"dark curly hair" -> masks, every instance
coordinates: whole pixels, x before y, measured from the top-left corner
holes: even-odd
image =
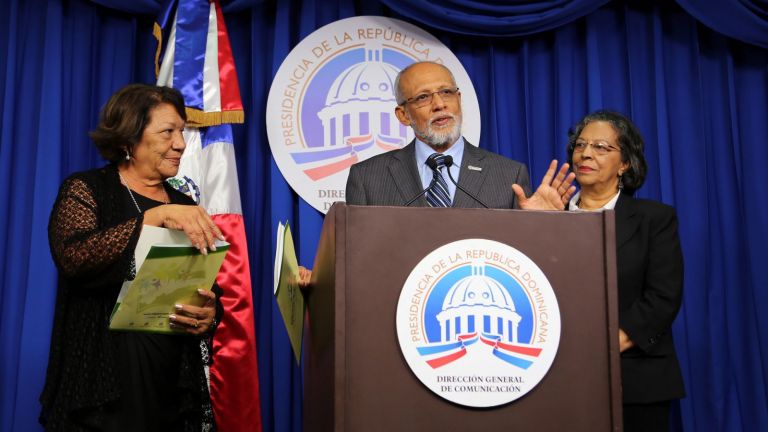
[[[569,143],[567,151],[569,164],[573,167],[573,159],[574,145],[584,128],[590,123],[597,121],[603,121],[610,124],[618,136],[618,142],[620,146],[622,162],[628,163],[629,167],[622,175],[623,192],[631,195],[643,185],[647,171],[647,163],[644,156],[644,141],[637,127],[625,116],[617,112],[606,110],[598,110],[584,117],[570,129],[568,133]]]
[[[150,111],[159,105],[165,103],[172,105],[182,119],[186,122],[187,118],[183,97],[179,91],[173,88],[141,84],[131,84],[122,88],[112,95],[101,111],[98,126],[89,134],[103,158],[111,162],[116,162],[124,158],[127,152],[133,155],[133,148],[141,139],[144,130],[150,121]]]

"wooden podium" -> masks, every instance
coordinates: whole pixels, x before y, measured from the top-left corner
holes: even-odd
[[[615,252],[613,212],[589,213],[499,210],[374,207],[349,206],[335,203],[325,218],[313,274],[313,285],[308,296],[308,322],[305,335],[304,431],[478,431],[482,430],[589,431],[621,431],[621,406]],[[553,287],[560,310],[561,332],[559,347],[549,372],[530,393],[508,404],[492,408],[469,408],[448,402],[424,386],[412,372],[401,353],[396,332],[396,310],[402,286],[415,265],[430,252],[447,243],[468,238],[492,239],[518,249],[537,264]]]

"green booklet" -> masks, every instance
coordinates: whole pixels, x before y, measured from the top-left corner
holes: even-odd
[[[216,242],[217,251],[209,251],[208,255],[203,255],[190,244],[183,232],[148,226],[144,226],[136,251],[136,261],[137,271],[135,279],[124,283],[113,310],[110,323],[110,330],[138,331],[171,334],[179,332],[170,329],[168,314],[175,313],[174,305],[178,303],[201,306],[205,300],[197,294],[198,289],[210,290],[213,284],[229,248],[229,244],[225,242]]]
[[[274,293],[289,337],[296,361],[300,363],[304,322],[305,301],[302,293],[298,285],[299,272],[294,243],[289,225],[279,223],[277,234],[276,257],[274,271]]]

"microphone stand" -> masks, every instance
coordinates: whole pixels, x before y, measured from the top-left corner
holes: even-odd
[[[460,190],[466,194],[471,198],[480,204],[485,208],[489,208],[485,203],[459,185],[452,176],[450,168],[453,164],[453,160],[451,156],[447,155],[444,159],[446,168],[447,168],[448,175],[453,184]]]
[[[435,182],[435,181],[434,177],[433,179],[430,183],[425,189],[408,201],[402,206],[407,207],[409,206],[419,198],[427,193],[433,186]]]

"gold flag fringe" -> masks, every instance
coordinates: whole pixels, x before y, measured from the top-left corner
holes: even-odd
[[[153,35],[157,40],[157,47],[155,55],[155,73],[156,79],[159,75],[160,67],[160,56],[162,45],[162,30],[159,24],[155,21],[153,28]]]
[[[239,123],[244,123],[244,110],[237,110],[218,112],[205,112],[197,109],[186,107],[187,119],[187,125],[195,127],[203,127],[214,126],[226,123],[230,124]]]

